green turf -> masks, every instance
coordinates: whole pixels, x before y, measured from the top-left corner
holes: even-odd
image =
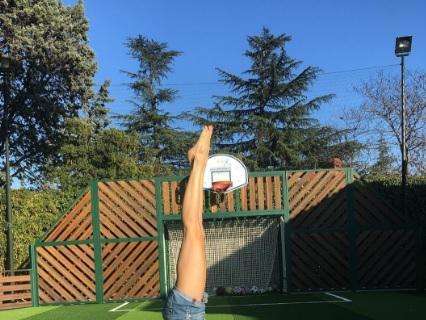
[[[412,292],[379,292],[351,293],[345,292],[338,295],[353,300],[349,303],[332,301],[339,300],[321,293],[281,295],[273,295],[242,297],[212,297],[207,306],[207,320],[253,320],[266,319],[273,320],[283,319],[290,320],[321,319],[358,320],[373,320],[426,319],[426,295]],[[110,320],[114,319],[121,320],[161,320],[161,302],[157,300],[140,302],[134,301],[121,308],[126,311],[120,312],[110,312],[110,310],[122,304],[118,303],[59,306],[44,306],[36,308],[18,309],[0,312],[0,320]],[[264,304],[255,306],[252,304]]]

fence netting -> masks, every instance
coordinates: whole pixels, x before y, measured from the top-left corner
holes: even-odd
[[[281,281],[279,245],[279,219],[268,217],[249,217],[251,218],[228,219],[204,221],[206,240],[207,280],[206,291],[212,293],[217,287],[239,287],[250,288],[254,286],[265,289],[272,286],[278,287]],[[166,236],[168,240],[169,274],[170,287],[174,286],[176,279],[176,267],[180,248],[183,236],[181,220],[166,223]]]

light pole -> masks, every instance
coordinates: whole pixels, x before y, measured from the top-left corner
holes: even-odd
[[[5,129],[4,127],[5,137],[4,143],[5,159],[6,183],[5,189],[6,211],[5,227],[7,243],[6,250],[5,269],[10,271],[12,275],[14,274],[13,257],[13,242],[12,225],[13,227],[12,218],[11,206],[10,191],[10,164],[9,160],[10,156],[9,143],[9,129],[6,120]],[[7,56],[0,56],[0,66],[3,72],[3,107],[5,115],[9,106],[10,90],[10,78],[9,76],[10,60]],[[5,117],[7,120],[7,115]]]
[[[401,175],[402,197],[402,205],[404,214],[406,214],[406,193],[408,161],[406,144],[405,111],[405,91],[404,74],[405,70],[404,57],[409,55],[411,51],[412,36],[404,36],[396,38],[395,49],[395,55],[401,58],[401,146],[402,162]]]

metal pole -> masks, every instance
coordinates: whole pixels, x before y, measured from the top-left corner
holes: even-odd
[[[6,182],[5,189],[6,211],[6,218],[5,225],[7,242],[5,268],[10,271],[12,275],[14,274],[13,257],[13,244],[12,225],[13,227],[12,218],[11,205],[10,192],[11,194],[10,185],[10,164],[9,131],[7,124],[6,123],[5,134],[5,141],[4,145],[5,155],[5,166]],[[3,93],[4,97],[3,101],[4,103],[3,107],[6,114],[9,104],[9,97],[10,83],[8,66],[4,68],[4,77],[3,81],[4,85],[3,87],[4,89]]]
[[[402,203],[403,213],[406,214],[406,195],[407,173],[407,168],[408,164],[407,161],[406,138],[405,121],[406,123],[405,114],[405,92],[404,73],[405,71],[404,56],[401,56],[401,126],[402,156],[401,180],[402,182]]]
[[[13,224],[12,219],[11,205],[10,196],[10,171],[9,156],[10,158],[9,149],[9,135],[7,132],[5,140],[5,147],[6,169],[6,188],[5,192],[6,202],[6,215],[7,245],[7,259],[6,270],[10,270],[11,275],[15,274],[14,273],[13,254],[13,241],[12,228]]]

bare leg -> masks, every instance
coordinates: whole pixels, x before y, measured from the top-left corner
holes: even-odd
[[[191,172],[185,192],[183,203],[182,219],[183,223],[183,240],[179,255],[177,266],[177,280],[176,287],[183,293],[189,297],[198,301],[202,300],[206,282],[205,236],[202,222],[203,204],[203,186],[204,172],[210,148],[210,141],[213,130],[213,126],[205,126],[198,141],[188,153],[189,160],[192,165]]]

